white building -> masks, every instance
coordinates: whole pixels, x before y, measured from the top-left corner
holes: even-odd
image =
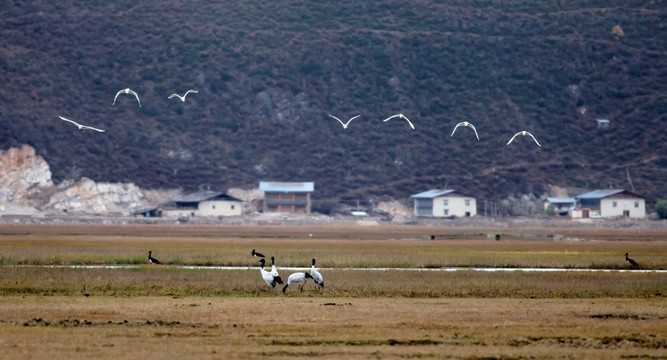
[[[572,211],[572,218],[610,218],[615,217],[638,218],[646,218],[645,199],[639,195],[624,189],[608,189],[606,190],[597,190],[576,196],[576,209]]]
[[[418,194],[410,195],[414,200],[414,216],[437,217],[469,217],[476,216],[477,212],[476,199],[472,197],[451,189],[445,190],[432,189]]]
[[[172,217],[220,216],[242,216],[243,208],[243,201],[221,192],[211,191],[210,190],[197,192],[185,195],[179,198],[174,199],[162,208],[162,215]]]

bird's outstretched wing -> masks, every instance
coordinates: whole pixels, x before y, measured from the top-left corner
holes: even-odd
[[[134,91],[128,89],[130,94],[133,94],[137,100],[140,107],[141,107],[141,104],[138,94]]]
[[[118,91],[114,98],[113,104],[111,105],[115,105],[115,103],[117,99],[118,96],[126,90],[128,89],[124,89],[119,91]]]
[[[327,114],[331,117],[335,119],[345,128],[346,126],[346,124],[344,123],[338,118],[330,114]]]
[[[471,127],[473,129],[476,136],[477,140],[479,140],[479,137],[477,132],[476,129],[473,124],[469,123],[467,123],[467,126]]]
[[[183,101],[184,101],[184,97],[182,97],[179,95],[175,93],[173,93],[167,97],[169,98],[167,99],[170,99],[174,97],[178,97],[179,98]]]
[[[537,145],[541,147],[541,146],[534,136],[531,133],[527,132],[526,131],[526,135],[528,135],[535,141]]]
[[[187,91],[184,95],[184,97],[188,95],[190,93],[198,93],[198,90],[191,89]]]
[[[81,127],[82,131],[83,129],[87,129],[96,131],[101,132],[105,132],[105,130],[92,127],[83,125]]]
[[[458,127],[462,126],[463,125],[462,121],[461,123],[458,123],[453,130],[450,136],[450,137],[453,136]]]
[[[359,115],[361,114],[354,116],[348,120],[347,124],[348,124],[353,120],[361,116]]]
[[[513,141],[515,137],[521,134],[523,132],[519,132],[517,133],[508,141],[506,145],[508,145]]]
[[[59,117],[60,119],[71,123],[77,126],[77,127],[81,127],[82,126],[78,123],[72,120],[71,120],[59,115]]]

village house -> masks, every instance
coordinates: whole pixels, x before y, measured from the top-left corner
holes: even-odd
[[[191,193],[172,200],[163,206],[162,211],[162,216],[175,217],[221,216],[242,216],[243,212],[243,201],[226,194],[226,193],[208,190]]]
[[[575,204],[575,199],[570,197],[566,198],[552,197],[547,197],[547,198],[544,204],[544,210],[546,211],[549,205],[552,204],[554,209],[554,213],[562,216],[569,215],[570,210],[574,208]]]
[[[314,190],[314,182],[260,182],[259,186],[259,190],[264,192],[263,207],[263,212],[279,212],[302,213],[310,214],[311,210],[311,199],[310,195]]]
[[[426,217],[469,217],[476,216],[477,212],[476,199],[453,189],[443,190],[433,189],[410,196],[414,199],[414,215]]]
[[[639,195],[624,189],[607,189],[605,190],[597,190],[576,196],[576,209],[572,211],[572,218],[611,218],[615,217],[636,218],[646,218],[645,199]]]

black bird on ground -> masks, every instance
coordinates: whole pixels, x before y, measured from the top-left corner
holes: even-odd
[[[626,253],[625,256],[626,261],[627,261],[633,266],[639,266],[637,262],[632,259],[628,257],[628,253]]]
[[[251,256],[262,258],[266,257],[264,255],[260,253],[255,251],[255,249],[253,249],[251,254],[253,255]]]
[[[148,259],[149,263],[154,264],[161,264],[158,260],[152,257],[152,251],[148,251]]]

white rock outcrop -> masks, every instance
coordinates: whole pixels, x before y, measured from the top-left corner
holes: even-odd
[[[117,213],[128,215],[135,209],[144,208],[149,206],[140,188],[131,183],[98,183],[88,178],[84,178],[61,191],[53,194],[44,209],[80,213],[95,213],[100,214]]]
[[[35,149],[28,145],[23,145],[20,149],[14,148],[0,151],[0,215],[9,214],[17,214],[38,213],[39,209],[43,211],[62,211],[78,213],[108,214],[112,213],[128,215],[134,210],[151,206],[140,188],[131,183],[98,183],[88,178],[84,178],[77,182],[66,180],[56,186],[52,180],[52,176],[48,163],[40,156],[36,155]]]
[[[40,156],[36,155],[34,148],[28,145],[23,145],[20,149],[14,148],[0,151],[0,202],[12,202],[20,205],[29,206],[35,204],[35,198],[43,191],[54,186],[52,182],[50,169],[48,163]]]

